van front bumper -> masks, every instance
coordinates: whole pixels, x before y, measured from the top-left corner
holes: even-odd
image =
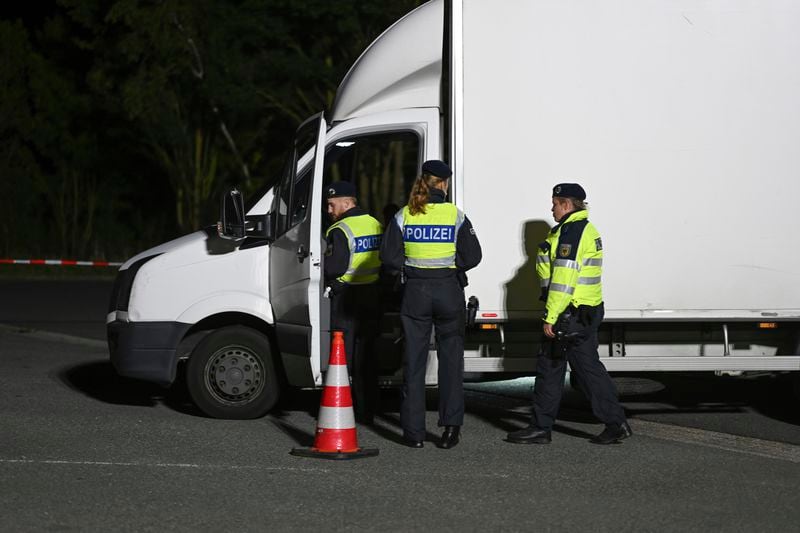
[[[192,324],[176,322],[131,322],[115,320],[107,323],[107,335],[110,357],[112,364],[119,375],[143,380],[169,386],[175,380],[178,360],[177,347]]]

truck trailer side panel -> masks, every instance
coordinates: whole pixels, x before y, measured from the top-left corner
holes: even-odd
[[[490,2],[465,0],[455,3],[454,62],[459,62],[463,77],[455,80],[456,110],[464,109],[455,126],[456,198],[475,225],[484,249],[484,261],[471,275],[467,294],[479,296],[482,318],[537,317],[542,307],[534,267],[536,246],[554,224],[550,211],[551,186],[559,182],[578,181],[587,189],[590,217],[604,238],[604,294],[608,319],[704,320],[793,319],[800,317],[800,251],[795,203],[800,196],[800,3],[781,0],[714,2],[648,0]]]

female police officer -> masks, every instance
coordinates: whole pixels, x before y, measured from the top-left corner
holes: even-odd
[[[601,280],[603,257],[603,247],[599,232],[589,220],[585,202],[586,194],[584,188],[575,183],[560,183],[553,188],[552,201],[552,213],[557,224],[551,231],[546,241],[540,245],[537,257],[537,272],[541,280],[542,298],[546,303],[543,332],[548,341],[542,344],[547,348],[538,356],[533,404],[533,415],[529,427],[507,434],[507,441],[522,444],[547,444],[551,442],[551,429],[558,414],[567,362],[587,393],[595,416],[607,425],[604,431],[590,440],[596,444],[612,444],[631,436],[632,432],[617,397],[615,386],[599,357],[598,350],[598,330],[604,315]]]
[[[432,324],[435,328],[439,368],[439,425],[445,428],[438,446],[451,449],[458,443],[464,412],[463,377],[463,342],[465,330],[464,272],[476,266],[481,261],[481,248],[471,223],[457,207],[445,200],[452,171],[443,161],[429,160],[422,165],[422,175],[417,178],[412,188],[407,206],[397,213],[385,232],[380,253],[381,260],[387,267],[401,272],[405,281],[401,315],[405,338],[404,381],[402,392],[401,421],[405,443],[412,448],[422,448],[425,434],[425,375]]]

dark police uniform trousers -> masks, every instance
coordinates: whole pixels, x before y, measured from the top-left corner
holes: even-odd
[[[453,270],[453,276],[431,278],[419,277],[409,277],[405,284],[401,307],[401,319],[405,336],[404,381],[402,390],[401,423],[406,439],[423,440],[425,436],[425,377],[432,325],[435,329],[438,363],[439,407],[439,426],[463,426],[464,407],[463,378],[464,363],[463,354],[465,327],[465,309],[464,292]]]
[[[377,406],[378,396],[378,376],[375,349],[375,341],[379,332],[380,312],[380,289],[377,283],[358,285],[341,285],[331,294],[331,330],[343,330],[347,360],[348,372],[352,379],[352,389],[355,415],[361,419],[371,419]]]
[[[590,401],[594,415],[605,424],[621,424],[626,421],[624,411],[617,398],[617,390],[606,369],[599,359],[597,333],[604,314],[604,308],[602,303],[598,306],[581,306],[580,310],[571,305],[565,313],[570,315],[566,321],[563,313],[554,329],[573,335],[574,342],[570,342],[563,348],[558,341],[547,339],[537,360],[536,376],[533,398],[534,423],[537,428],[548,430],[552,428],[557,415],[563,390],[567,360],[578,379],[578,383]]]

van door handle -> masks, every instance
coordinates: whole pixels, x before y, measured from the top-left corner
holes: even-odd
[[[304,259],[310,255],[309,251],[306,248],[303,244],[300,244],[297,250],[296,254],[298,258],[298,260],[302,263]]]

